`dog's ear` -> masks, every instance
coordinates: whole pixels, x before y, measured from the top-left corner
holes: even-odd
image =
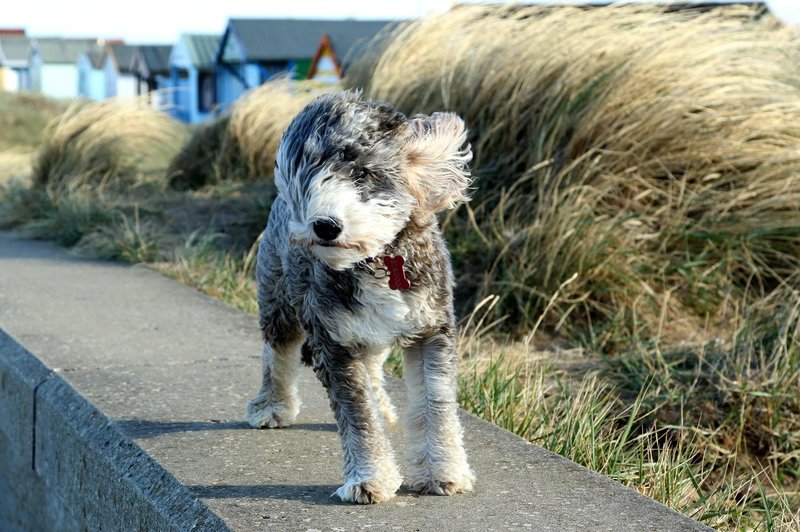
[[[468,189],[471,182],[468,164],[472,158],[471,146],[466,143],[467,132],[463,120],[455,113],[435,113],[429,116],[418,115],[410,119],[410,132],[405,144],[406,167],[405,172],[411,193],[417,200],[421,210],[433,213],[454,207],[457,202],[469,200]]]

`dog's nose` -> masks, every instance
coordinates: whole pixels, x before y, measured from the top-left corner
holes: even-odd
[[[313,231],[320,239],[330,241],[336,239],[342,231],[341,223],[334,219],[327,218],[315,220],[313,223]]]

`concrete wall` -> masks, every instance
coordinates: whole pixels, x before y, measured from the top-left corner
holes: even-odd
[[[46,367],[0,329],[0,528],[3,532],[46,530],[223,530],[228,529],[214,514],[137,445],[118,431],[109,420],[58,375]]]
[[[78,526],[61,499],[51,494],[46,482],[35,471],[35,399],[37,390],[51,377],[52,372],[29,354],[0,330],[0,465],[0,530],[47,530],[59,525],[64,530],[77,530]]]

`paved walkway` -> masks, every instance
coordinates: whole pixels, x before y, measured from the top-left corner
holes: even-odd
[[[513,529],[552,530],[698,530],[704,527],[633,491],[465,413],[466,447],[478,479],[475,493],[450,497],[420,496],[404,492],[388,503],[370,506],[345,505],[329,497],[341,481],[339,444],[325,395],[310,370],[304,371],[301,386],[303,405],[297,424],[288,429],[259,431],[248,428],[241,417],[245,403],[258,388],[261,345],[255,319],[142,267],[76,259],[52,244],[22,240],[0,232],[0,328],[64,380],[112,422],[108,430],[119,431],[146,452],[154,463],[151,475],[173,476],[197,502],[198,528],[224,528],[216,518],[235,531],[277,527],[293,530],[349,530],[369,527],[396,530],[490,530]],[[46,470],[50,459],[58,461],[63,479],[83,465],[69,462],[67,450],[48,451],[49,446],[66,445],[50,432],[42,432],[35,443],[34,470]],[[399,408],[403,408],[403,386],[392,380],[389,390]],[[13,479],[0,463],[0,490]],[[0,363],[13,350],[8,340],[0,345]],[[78,509],[66,507],[76,524],[86,517]],[[395,448],[402,447],[402,434],[394,434]],[[50,400],[53,410],[63,407],[59,400]],[[49,486],[55,496],[61,496],[58,486]],[[34,440],[40,423],[34,420]],[[64,405],[65,416],[74,416]]]

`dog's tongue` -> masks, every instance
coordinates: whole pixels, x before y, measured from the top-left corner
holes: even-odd
[[[405,259],[401,256],[385,256],[383,259],[386,267],[389,273],[389,285],[390,289],[395,290],[406,291],[410,289],[411,284],[405,274],[404,267]]]

